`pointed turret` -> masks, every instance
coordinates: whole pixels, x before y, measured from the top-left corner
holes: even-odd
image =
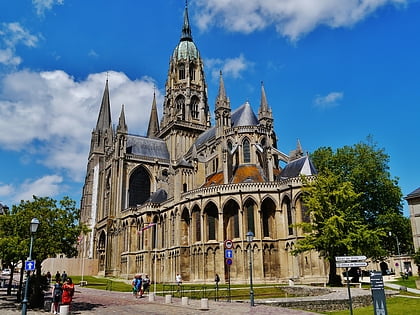
[[[121,110],[120,116],[119,118],[119,122],[117,128],[117,132],[122,133],[127,133],[128,129],[126,123],[124,107],[124,105],[123,103]]]
[[[267,127],[271,128],[273,123],[272,112],[268,104],[265,91],[263,82],[261,82],[261,98],[259,111],[258,118],[260,122],[260,124],[264,125]]]
[[[230,102],[226,94],[224,83],[222,75],[222,71],[220,71],[219,86],[219,90],[215,106],[215,113],[216,125],[217,129],[216,136],[219,137],[223,135],[225,129],[231,127],[231,113]]]
[[[102,101],[95,130],[98,131],[104,131],[109,128],[111,128],[110,100],[109,95],[108,79],[107,78],[102,100]]]
[[[147,133],[147,137],[151,138],[155,138],[158,136],[156,136],[159,132],[159,127],[157,110],[156,101],[156,97],[155,93],[154,93],[152,105],[149,122]]]
[[[186,3],[184,13],[184,21],[182,30],[181,41],[192,41],[192,36],[191,29],[189,21],[188,10],[188,4],[186,0]]]
[[[107,78],[103,95],[99,113],[97,123],[95,128],[92,133],[91,146],[91,153],[104,153],[106,147],[111,145],[113,140],[113,134],[111,117],[110,102],[108,82]]]

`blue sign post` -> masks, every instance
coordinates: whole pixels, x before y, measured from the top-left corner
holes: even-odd
[[[31,260],[27,260],[29,261],[25,261],[25,271],[34,271],[35,269],[35,261]]]
[[[226,249],[225,252],[225,258],[233,258],[233,250],[229,249]]]

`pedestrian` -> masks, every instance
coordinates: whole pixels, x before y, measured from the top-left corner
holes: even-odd
[[[61,276],[61,280],[63,284],[66,282],[68,276],[67,275],[66,271],[63,271],[62,275]]]
[[[136,298],[141,297],[142,297],[142,288],[141,290],[142,284],[142,278],[140,274],[136,274],[132,282],[133,294]]]
[[[216,272],[215,279],[216,286],[218,289],[218,285],[220,281],[220,278],[218,274]]]
[[[143,284],[143,293],[147,291],[147,293],[149,293],[150,281],[150,279],[148,275],[146,274],[142,282]]]
[[[69,277],[68,277],[62,287],[63,291],[62,298],[62,304],[65,305],[69,305],[69,310],[70,312],[70,307],[74,293],[75,290],[74,285],[71,278]]]
[[[55,277],[55,278],[56,283],[59,279],[61,282],[61,276],[59,271],[57,271]]]
[[[63,290],[62,287],[60,280],[60,278],[58,278],[57,280],[56,278],[56,283],[54,284],[52,294],[53,302],[53,306],[52,308],[53,314],[58,314],[59,312],[59,304],[61,303]]]
[[[52,276],[49,270],[46,275],[46,277],[49,285],[50,283],[51,285],[51,280]]]
[[[178,273],[177,272],[176,278],[176,282],[178,286],[178,292],[180,288],[180,287],[182,284],[182,278],[180,274]]]

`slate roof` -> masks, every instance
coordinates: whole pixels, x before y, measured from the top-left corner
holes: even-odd
[[[165,159],[169,159],[169,153],[165,141],[160,139],[153,139],[139,136],[129,135],[127,137],[127,153],[136,155],[145,156],[152,158]]]
[[[157,191],[152,194],[148,201],[148,202],[157,203],[161,203],[167,200],[167,192],[163,189],[158,189]]]
[[[258,120],[249,103],[247,102],[232,112],[231,115],[232,127],[242,126],[255,126],[259,124],[259,120]],[[216,127],[214,126],[207,130],[200,135],[197,139],[195,143],[196,147],[199,148],[205,143],[210,141],[211,139],[215,138],[216,132]]]
[[[278,177],[279,180],[290,178],[298,177],[301,175],[313,175],[317,174],[315,167],[312,162],[307,155],[291,162],[287,164]]]
[[[420,197],[420,187],[418,188],[412,192],[408,194],[405,198],[406,200],[415,198]]]
[[[247,102],[234,111],[232,113],[231,118],[233,127],[242,126],[255,126],[259,124],[259,120],[258,120],[249,103]]]

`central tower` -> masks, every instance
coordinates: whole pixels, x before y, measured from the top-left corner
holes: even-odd
[[[203,63],[198,50],[192,38],[187,4],[184,11],[184,19],[180,41],[174,50],[170,60],[168,75],[165,87],[166,91],[163,107],[163,115],[160,126],[160,130],[157,136],[166,141],[167,145],[171,152],[169,152],[173,163],[181,158],[191,147],[198,135],[210,127],[210,119],[207,95],[207,88],[205,80]]]

